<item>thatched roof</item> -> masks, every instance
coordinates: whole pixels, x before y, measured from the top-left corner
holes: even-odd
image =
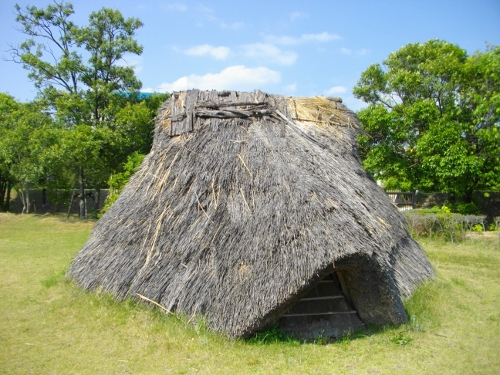
[[[162,107],[157,118],[153,148],[116,202],[97,223],[90,238],[70,266],[69,275],[85,288],[109,291],[119,298],[128,296],[153,301],[167,309],[190,316],[201,315],[207,319],[209,327],[233,337],[244,337],[273,323],[317,282],[334,271],[342,270],[354,304],[362,321],[380,324],[405,322],[406,317],[402,302],[422,280],[432,277],[433,271],[419,246],[407,233],[405,220],[383,192],[363,169],[358,158],[356,137],[360,127],[356,116],[337,99],[322,98],[287,98],[258,91],[251,93],[190,90],[174,94]]]

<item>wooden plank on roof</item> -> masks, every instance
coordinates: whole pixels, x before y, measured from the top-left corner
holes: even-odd
[[[171,136],[175,136],[187,133],[193,131],[195,120],[194,105],[198,99],[199,90],[189,90],[179,94],[178,99],[173,101],[173,105],[171,111],[171,115],[172,119],[171,124]]]
[[[209,93],[208,101],[209,100],[211,100],[217,103],[219,102],[219,100],[218,91],[214,90],[211,90]]]
[[[259,90],[255,90],[254,93],[254,101],[257,102],[261,102],[266,101],[266,97],[267,95],[263,93],[263,92]]]
[[[196,102],[197,104],[199,94],[199,90],[189,90],[187,94],[185,105],[186,111],[187,112],[186,127],[187,131],[193,131],[195,126],[196,121],[195,108],[194,109]]]
[[[176,99],[176,95],[178,95],[178,93],[173,93],[172,96],[171,101],[171,105],[170,116],[172,120],[171,119],[170,132],[170,136],[173,136],[174,132],[174,119],[177,114]]]

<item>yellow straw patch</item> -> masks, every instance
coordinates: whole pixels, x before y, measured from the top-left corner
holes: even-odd
[[[344,125],[348,121],[348,117],[342,109],[338,109],[336,102],[324,97],[317,96],[309,98],[291,97],[286,99],[290,108],[293,120],[302,121],[314,122],[318,125]]]

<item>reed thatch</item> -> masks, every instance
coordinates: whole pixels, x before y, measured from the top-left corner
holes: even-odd
[[[404,322],[407,318],[402,302],[424,280],[432,277],[433,271],[422,250],[408,234],[405,220],[383,192],[363,169],[358,158],[356,137],[360,127],[356,116],[337,99],[316,98],[287,98],[258,91],[251,93],[190,90],[174,94],[161,108],[157,118],[153,148],[116,202],[96,224],[91,236],[71,265],[68,274],[86,289],[102,289],[122,298],[128,296],[160,305],[167,310],[188,315],[205,317],[210,328],[233,337],[245,337],[276,322],[294,303],[322,278],[335,271],[342,271],[351,298],[361,319],[365,322],[379,324]]]

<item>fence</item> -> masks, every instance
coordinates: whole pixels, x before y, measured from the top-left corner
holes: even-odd
[[[416,208],[418,197],[418,189],[414,192],[410,192],[390,191],[385,191],[395,206],[401,211],[406,211],[411,210]]]
[[[30,211],[32,213],[44,214],[49,213],[66,213],[77,214],[79,209],[77,199],[72,199],[72,192],[64,190],[55,190],[50,194],[45,194],[42,189],[30,189],[30,198],[31,202]],[[23,208],[22,201],[15,191],[11,193],[12,198],[10,204],[10,212],[17,213],[21,213]],[[101,189],[99,196],[99,208],[102,208],[108,193],[108,189]],[[88,202],[89,211],[93,211],[95,202],[91,198]],[[85,194],[95,191],[88,189]]]

